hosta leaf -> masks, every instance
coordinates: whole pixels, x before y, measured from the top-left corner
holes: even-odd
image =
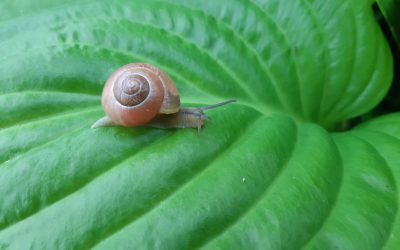
[[[358,127],[349,133],[341,134],[335,134],[333,137],[340,151],[343,162],[343,178],[340,190],[335,205],[321,230],[310,243],[311,248],[319,249],[329,247],[342,249],[375,249],[379,248],[390,249],[397,249],[400,243],[400,237],[398,212],[399,202],[398,183],[400,179],[399,165],[400,161],[400,131],[398,127],[400,120],[400,114],[396,113],[373,121]]]
[[[387,242],[392,230],[393,224],[397,211],[397,195],[396,180],[393,175],[393,171],[399,166],[393,162],[388,162],[377,149],[383,145],[387,144],[387,141],[380,144],[371,144],[362,137],[357,136],[360,132],[357,130],[351,133],[342,134],[333,136],[339,149],[343,164],[343,169],[341,187],[334,205],[324,224],[308,245],[312,249],[326,249],[328,245],[330,249],[373,249],[382,248]],[[393,151],[399,145],[393,144],[386,145]],[[396,159],[400,156],[397,154]]]
[[[398,14],[400,10],[400,5],[399,1],[393,0],[377,0],[377,3],[384,17],[390,28],[390,30],[394,38],[396,39],[398,46],[400,46],[400,19]]]
[[[176,81],[183,97],[190,101],[207,102],[213,99],[235,98],[263,112],[276,109],[291,113],[300,119],[319,122],[327,126],[366,111],[378,102],[386,92],[391,78],[391,61],[389,49],[375,21],[370,5],[363,1],[331,1],[327,3],[320,1],[299,1],[295,2],[276,1],[236,1],[200,2],[194,1],[130,2],[120,2],[112,4],[100,2],[71,3],[59,9],[43,2],[42,11],[34,11],[22,5],[20,12],[26,16],[10,18],[2,22],[0,35],[4,38],[0,48],[0,52],[7,63],[1,68],[2,92],[37,89],[98,94],[105,78],[121,64],[134,61],[144,61],[156,64],[167,71]],[[11,3],[2,3],[9,9],[15,9]],[[22,69],[26,74],[20,75]]]
[[[0,3],[0,215],[0,248],[15,249],[101,248],[105,249],[150,248],[174,249],[202,247],[206,248],[281,249],[311,248],[376,249],[381,247],[394,248],[398,241],[397,200],[398,132],[395,127],[399,120],[398,115],[382,118],[348,132],[332,134],[328,132],[338,123],[369,110],[383,98],[392,78],[392,61],[389,48],[374,18],[370,2],[361,0],[333,1],[312,0],[292,1],[269,0],[173,1],[49,1],[4,1]],[[208,111],[209,121],[201,133],[191,129],[113,128],[90,129],[90,125],[104,114],[100,105],[100,95],[104,82],[113,71],[124,64],[139,61],[151,63],[165,70],[175,80],[185,106],[209,104],[228,99],[237,99],[238,103]]]

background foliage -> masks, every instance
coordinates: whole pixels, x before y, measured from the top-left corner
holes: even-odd
[[[400,244],[399,195],[397,184],[400,179],[400,115],[395,113],[370,120],[377,112],[369,112],[386,96],[393,79],[393,54],[372,10],[372,0],[303,0],[299,1],[253,0],[190,1],[186,0],[140,1],[27,1],[1,1],[0,9],[0,249],[116,248],[189,248],[298,249],[394,249]],[[106,79],[114,70],[124,64],[138,61],[151,63],[165,70],[175,80],[185,106],[210,104],[228,99],[237,99],[239,103],[207,112],[212,119],[200,134],[191,129],[168,130],[114,127],[92,130],[89,126],[104,114],[100,105],[101,90]],[[339,127],[347,129],[352,120],[363,123],[344,132],[337,132]],[[389,1],[382,1],[384,15],[393,8]]]

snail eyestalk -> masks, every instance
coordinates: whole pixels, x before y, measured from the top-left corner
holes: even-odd
[[[217,108],[221,106],[226,105],[237,101],[233,99],[232,99],[230,100],[229,100],[219,103],[211,105],[200,107],[201,110],[208,110]]]

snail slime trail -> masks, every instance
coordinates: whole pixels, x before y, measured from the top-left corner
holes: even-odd
[[[181,108],[179,93],[173,81],[165,72],[158,68],[149,64],[143,63],[130,63],[119,68],[108,78],[103,89],[101,103],[106,116],[95,122],[91,127],[94,128],[110,126],[123,126],[127,127],[142,126],[150,126],[164,129],[169,128],[197,128],[199,132],[208,119],[204,112],[206,110],[213,109],[236,101],[230,100],[207,106]]]

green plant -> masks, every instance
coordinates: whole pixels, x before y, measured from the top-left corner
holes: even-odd
[[[118,248],[154,248],[173,249],[201,247],[207,248],[278,249],[396,249],[400,244],[399,190],[400,170],[400,115],[396,113],[366,121],[354,128],[343,127],[348,131],[338,132],[350,119],[368,112],[385,97],[393,78],[392,53],[372,11],[372,0],[303,0],[299,1],[265,0],[209,0],[117,1],[25,1],[0,1],[0,249]],[[138,61],[153,63],[168,72],[179,88],[183,103],[204,105],[234,98],[239,102],[207,113],[212,119],[200,134],[191,129],[168,130],[118,127],[92,130],[89,126],[104,114],[100,104],[100,93],[108,75],[123,64]]]

